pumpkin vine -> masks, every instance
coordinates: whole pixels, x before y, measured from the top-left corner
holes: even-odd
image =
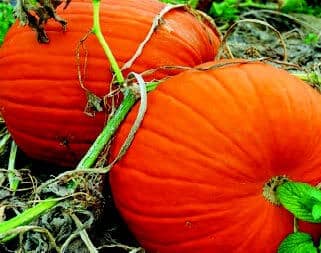
[[[103,48],[107,58],[110,64],[116,78],[118,84],[121,85],[123,84],[125,80],[116,60],[102,33],[100,23],[100,14],[99,16],[100,10],[100,0],[94,0],[92,1],[93,9],[93,26],[92,31],[95,35],[100,43],[102,48]]]

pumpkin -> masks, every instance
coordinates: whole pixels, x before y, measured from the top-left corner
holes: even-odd
[[[225,61],[216,63],[212,62],[199,67],[207,70],[189,70],[167,80],[148,96],[148,109],[141,126],[125,156],[112,169],[110,175],[111,189],[116,206],[136,238],[148,252],[159,253],[206,253],[221,252],[232,253],[256,252],[267,253],[276,252],[278,246],[285,236],[293,231],[293,217],[283,208],[273,201],[274,184],[284,175],[293,180],[307,182],[315,185],[321,181],[321,95],[305,83],[285,71],[263,63],[241,63]],[[112,159],[116,156],[136,116],[137,107],[133,108],[116,135],[111,152]],[[311,232],[316,236],[321,236],[321,226],[301,223],[300,230]]]
[[[57,13],[68,21],[67,31],[63,32],[59,23],[50,20],[46,26],[46,31],[51,43],[47,44],[38,44],[35,33],[28,27],[20,27],[17,23],[13,26],[7,35],[4,43],[0,50],[0,103],[1,113],[7,125],[9,131],[20,148],[31,157],[67,166],[73,166],[78,162],[105,125],[108,114],[108,104],[103,112],[97,112],[93,118],[84,113],[87,102],[86,89],[101,98],[108,94],[112,77],[109,64],[101,47],[94,36],[89,36],[84,45],[85,49],[81,50],[81,65],[85,62],[85,50],[89,51],[84,79],[85,89],[81,88],[78,79],[77,62],[75,56],[76,49],[79,42],[92,26],[92,9],[90,0],[76,0],[71,2],[69,7],[65,11],[62,6],[57,9]],[[168,65],[193,66],[214,59],[220,42],[217,31],[205,20],[192,14],[183,8],[177,8],[168,12],[143,49],[142,53],[128,70],[124,71],[124,75],[130,71],[139,72]],[[166,5],[155,0],[106,0],[101,2],[101,23],[103,32],[120,66],[129,60],[134,54],[140,44],[146,37],[154,19]],[[145,80],[159,79],[172,74],[176,75],[177,71],[160,70]]]

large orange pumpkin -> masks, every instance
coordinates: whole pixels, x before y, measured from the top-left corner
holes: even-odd
[[[58,8],[58,14],[68,21],[67,32],[63,32],[60,24],[52,21],[47,24],[46,29],[51,44],[38,44],[34,31],[27,27],[21,27],[16,23],[10,30],[0,51],[0,109],[9,130],[19,147],[31,157],[45,160],[63,165],[73,165],[79,160],[102,129],[105,124],[107,112],[96,113],[95,118],[84,114],[84,110],[87,102],[86,91],[80,87],[78,80],[75,53],[78,42],[88,32],[92,25],[92,9],[90,0],[76,0],[71,2],[70,6],[65,10]],[[128,71],[140,72],[145,70],[167,65],[193,66],[209,60],[214,59],[219,43],[219,38],[215,28],[181,8],[172,10],[166,14],[139,57]],[[101,2],[101,23],[103,32],[116,58],[121,66],[132,57],[139,45],[143,41],[149,30],[154,19],[165,5],[155,0],[106,0]],[[90,36],[85,43],[88,53],[88,59],[85,80],[85,87],[101,98],[109,92],[111,77],[110,66],[98,42],[94,36]],[[162,71],[158,72],[149,78],[161,78],[174,72]]]
[[[269,194],[263,196],[263,187],[267,193],[273,193],[273,188],[269,188],[268,183],[272,177],[285,175],[291,179],[315,184],[321,182],[321,95],[306,84],[284,71],[262,63],[229,64],[229,65],[205,71],[195,70],[187,71],[167,80],[148,96],[148,109],[142,124],[131,146],[124,157],[112,169],[110,176],[111,187],[116,204],[129,227],[147,252],[160,253],[214,253],[237,253],[252,252],[269,253],[276,252],[277,247],[287,234],[293,232],[293,217],[284,209],[271,203]],[[119,130],[112,149],[112,156],[115,157],[129,130],[136,116],[137,107],[130,114]],[[301,224],[300,229],[312,232],[317,236],[321,236],[321,226]],[[215,63],[208,63],[205,68]]]

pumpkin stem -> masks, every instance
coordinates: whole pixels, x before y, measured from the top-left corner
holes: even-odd
[[[136,96],[130,89],[126,89],[124,93],[124,99],[114,114],[107,123],[107,124],[103,130],[99,135],[96,140],[79,163],[75,169],[79,169],[90,168],[94,163],[104,148],[108,143],[112,136],[118,128],[120,124],[124,119],[129,111],[136,101]]]
[[[284,175],[280,176],[276,176],[269,179],[264,185],[262,194],[264,198],[273,204],[278,206],[282,204],[281,203],[277,195],[277,187],[282,184],[288,181],[289,181],[288,177]]]
[[[102,47],[111,65],[111,67],[115,75],[117,82],[121,85],[123,84],[125,80],[116,60],[113,54],[102,33],[100,25],[100,0],[94,0],[92,1],[93,7],[93,25],[92,32],[94,33]]]

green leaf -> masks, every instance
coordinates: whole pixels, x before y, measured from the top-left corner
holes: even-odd
[[[237,19],[238,17],[239,10],[237,7],[237,0],[225,0],[225,1],[218,3],[217,2],[213,2],[211,8],[209,12],[209,14],[216,18],[220,18],[227,21],[232,21]]]
[[[284,0],[282,6],[281,5],[281,10],[285,12],[299,12],[303,10],[304,10],[305,7],[307,7],[307,4],[305,0]]]
[[[317,34],[313,33],[309,33],[305,36],[304,41],[304,43],[310,45],[314,45],[318,43],[319,37]]]
[[[211,13],[215,15],[220,16],[223,14],[225,6],[225,4],[221,3],[215,3],[215,2],[212,4]]]
[[[315,220],[319,220],[321,217],[321,204],[315,204],[314,206],[313,204],[312,211],[312,215]]]
[[[189,0],[187,3],[188,5],[195,9],[195,7],[196,9],[199,3],[199,0]]]
[[[305,183],[291,182],[287,182],[277,187],[277,196],[283,206],[289,211],[297,218],[306,221],[316,223],[321,222],[321,211],[317,205],[321,205],[321,191],[315,187]],[[314,212],[312,215],[313,209],[314,206]]]
[[[279,247],[277,252],[280,253],[318,253],[317,249],[313,244],[312,237],[308,234],[300,232],[296,232],[289,235],[283,240]]]
[[[10,4],[6,3],[0,1],[0,47],[3,42],[5,36],[9,28],[13,23],[14,21],[13,8]]]

